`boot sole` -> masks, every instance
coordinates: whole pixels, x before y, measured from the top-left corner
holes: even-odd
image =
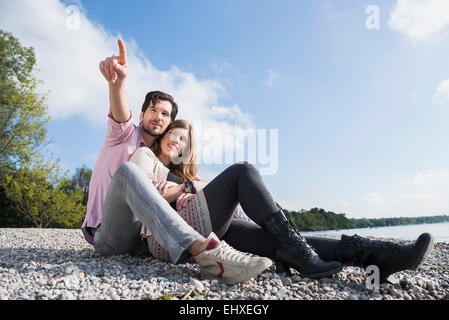
[[[266,260],[265,262],[256,268],[252,270],[252,272],[247,274],[243,274],[237,277],[233,278],[218,278],[216,274],[213,274],[203,269],[200,269],[200,273],[201,279],[206,280],[217,280],[222,283],[229,284],[233,284],[241,282],[244,282],[258,275],[268,268],[273,264],[270,260]]]
[[[421,249],[417,257],[415,262],[411,267],[412,270],[416,270],[418,269],[424,264],[433,248],[434,240],[433,236],[429,233],[425,233],[419,237],[416,243],[423,242],[421,245]]]
[[[414,262],[403,270],[417,270],[424,264],[433,248],[434,240],[433,236],[428,233],[424,233],[418,238],[416,242],[420,247],[420,249],[414,260]],[[393,284],[398,284],[399,280],[394,275],[393,273],[386,276],[381,276],[381,283],[385,283],[385,282]]]

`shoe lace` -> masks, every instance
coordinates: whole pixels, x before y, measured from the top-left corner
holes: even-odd
[[[398,253],[400,248],[400,244],[395,242],[382,240],[373,240],[359,236],[359,235],[355,234],[352,238],[353,239],[356,246],[364,248],[369,247],[388,248],[393,249],[395,253]]]
[[[306,240],[300,233],[297,229],[293,222],[292,223],[291,219],[288,219],[289,225],[289,232],[290,232],[294,233],[299,244],[301,245],[305,252],[305,255],[307,258],[315,254],[317,254],[315,250],[308,244]]]
[[[222,239],[222,243],[218,251],[217,249],[216,255],[218,258],[223,260],[233,262],[237,262],[239,263],[247,261],[250,257],[254,256],[253,254],[242,252],[237,250],[229,245],[224,241]]]

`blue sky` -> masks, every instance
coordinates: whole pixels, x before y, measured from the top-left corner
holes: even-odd
[[[350,217],[422,216],[448,213],[449,203],[449,156],[447,123],[449,119],[449,80],[448,4],[438,0],[422,2],[414,0],[380,1],[140,1],[40,1],[38,5],[30,1],[0,0],[0,28],[13,32],[24,44],[35,46],[41,71],[37,76],[46,83],[49,94],[49,111],[52,117],[48,132],[55,142],[49,149],[61,160],[61,166],[73,172],[84,164],[92,168],[105,134],[108,103],[107,85],[97,69],[100,60],[117,52],[116,38],[122,36],[130,53],[129,96],[135,118],[147,91],[161,89],[173,94],[180,105],[180,117],[191,121],[200,120],[205,127],[243,129],[247,127],[278,130],[276,174],[262,176],[279,204],[293,210],[318,207],[337,212],[344,212]],[[66,7],[72,5],[79,9],[80,27],[68,31]],[[227,166],[200,164],[200,174],[211,179]],[[379,29],[368,29],[365,22],[373,13],[365,11],[372,4],[378,9]]]

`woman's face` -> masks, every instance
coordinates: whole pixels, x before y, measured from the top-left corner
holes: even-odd
[[[187,145],[189,141],[189,133],[187,129],[181,128],[173,128],[166,132],[164,136],[161,141],[161,151],[162,155],[170,157],[170,159],[181,156],[183,151]]]

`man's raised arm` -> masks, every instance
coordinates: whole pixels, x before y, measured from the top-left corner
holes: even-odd
[[[128,69],[125,44],[122,39],[118,39],[119,52],[119,56],[115,55],[111,56],[100,62],[99,67],[102,74],[108,82],[109,88],[110,109],[114,120],[120,123],[128,121],[131,115],[125,88],[125,79],[128,73]]]

